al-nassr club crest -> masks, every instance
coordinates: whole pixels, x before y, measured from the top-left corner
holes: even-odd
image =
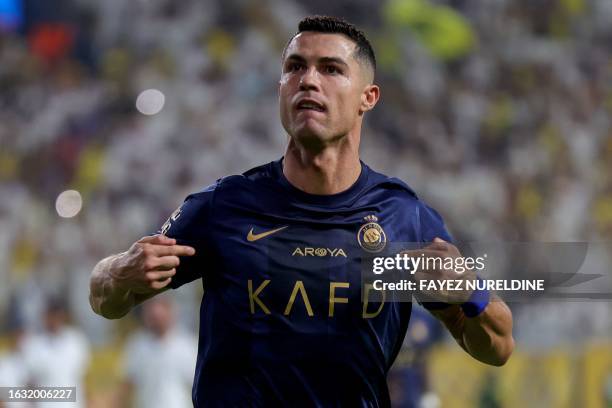
[[[364,217],[365,224],[361,226],[357,234],[358,243],[366,251],[375,253],[383,250],[386,245],[386,235],[381,226],[377,223],[378,219],[375,215],[372,214]]]

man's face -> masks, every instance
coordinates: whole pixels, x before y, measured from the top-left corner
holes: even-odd
[[[61,310],[48,310],[45,315],[44,322],[45,327],[48,332],[53,333],[57,333],[67,322],[68,317],[65,311]]]
[[[279,100],[281,121],[288,134],[305,145],[312,144],[321,145],[345,135],[359,124],[362,111],[362,100],[364,91],[369,84],[369,72],[354,56],[356,44],[345,35],[310,32],[302,32],[295,37],[287,47],[283,62],[279,91]]]
[[[167,299],[160,298],[147,301],[144,305],[143,312],[144,326],[159,337],[163,337],[171,328],[174,321],[173,306]]]

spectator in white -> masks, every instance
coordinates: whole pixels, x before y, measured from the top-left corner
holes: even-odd
[[[192,407],[191,390],[197,354],[197,341],[195,337],[176,328],[175,321],[174,304],[166,294],[150,300],[143,305],[143,317],[144,329],[134,334],[128,342],[124,351],[124,371],[126,378],[123,389],[126,395],[123,399],[127,405],[142,408],[171,408]]]
[[[5,328],[8,347],[5,353],[0,353],[0,387],[23,387],[27,386],[29,382],[27,370],[22,350],[23,343],[26,335],[22,318],[15,307],[9,307]],[[31,408],[30,404],[23,402],[12,402],[12,403],[0,401],[0,408],[9,408],[13,407],[20,408]],[[15,306],[14,302],[11,306]]]
[[[44,331],[25,340],[23,348],[31,384],[33,386],[76,387],[76,402],[38,402],[35,407],[49,407],[53,408],[68,407],[86,407],[83,381],[88,365],[90,356],[89,343],[84,334],[78,329],[69,324],[69,316],[67,306],[60,298],[53,298],[47,302],[44,320]]]

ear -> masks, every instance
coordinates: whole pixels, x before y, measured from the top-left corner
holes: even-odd
[[[379,99],[380,95],[380,89],[378,85],[370,84],[365,87],[361,95],[361,102],[359,111],[360,115],[374,108]]]

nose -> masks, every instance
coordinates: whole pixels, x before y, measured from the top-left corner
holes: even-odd
[[[306,69],[300,79],[299,86],[300,90],[303,91],[313,90],[318,91],[319,89],[319,81],[318,74],[315,67],[310,68]]]

